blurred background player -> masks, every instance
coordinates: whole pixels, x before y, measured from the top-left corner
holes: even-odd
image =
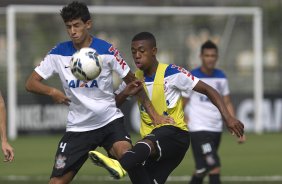
[[[6,131],[7,126],[6,123],[6,109],[4,99],[3,99],[1,91],[0,92],[0,131],[1,141],[2,151],[4,155],[4,162],[10,162],[14,160],[14,152],[12,146],[8,143]]]
[[[220,159],[218,153],[223,127],[223,121],[222,116],[217,108],[209,99],[206,95],[197,92],[193,92],[189,95],[183,95],[190,98],[184,101],[189,102],[186,106],[186,117],[191,137],[191,144],[196,167],[196,169],[192,177],[190,184],[199,184],[203,183],[204,176],[209,173],[209,180],[210,184],[220,184]],[[215,68],[218,57],[218,48],[212,41],[208,40],[201,46],[200,57],[202,64],[201,66],[191,71],[192,75],[198,78],[212,87],[223,97],[223,101],[231,116],[235,117],[234,108],[232,103],[227,79],[223,71]],[[238,139],[240,143],[244,141],[244,135]]]
[[[65,23],[66,29],[71,41],[60,43],[49,52],[39,66],[37,66],[26,82],[26,89],[31,92],[51,96],[55,103],[65,104],[69,106],[69,110],[66,128],[66,132],[58,144],[52,175],[49,183],[55,184],[59,183],[61,184],[71,182],[73,178],[88,158],[88,152],[95,149],[99,146],[104,147],[107,152],[112,156],[119,159],[124,152],[131,148],[131,142],[130,137],[125,128],[123,122],[123,113],[116,107],[115,96],[113,93],[112,74],[114,70],[127,84],[135,79],[134,74],[130,72],[130,69],[117,50],[109,43],[93,36],[89,33],[92,23],[88,8],[84,3],[74,1],[61,9],[60,14]],[[103,57],[101,74],[95,80],[89,81],[80,81],[73,76],[69,67],[71,57],[75,52],[84,47],[90,47],[95,49]],[[141,90],[138,95],[144,106],[154,121],[158,123],[168,123],[172,121],[170,117],[160,116],[155,112],[144,90]],[[53,87],[47,85],[43,83],[43,79],[47,79],[55,73],[59,75],[65,93]],[[146,183],[145,173],[141,178],[137,175],[142,175],[142,171],[137,168],[134,170],[128,170],[129,176],[139,182]],[[117,178],[120,178],[125,174],[121,168],[117,168],[116,172],[112,174]]]
[[[226,121],[226,126],[231,132],[235,132],[238,137],[243,136],[243,124],[239,121],[231,116],[220,96],[215,90],[192,75],[184,69],[173,64],[168,64],[159,63],[156,57],[157,53],[156,41],[154,35],[148,32],[142,32],[134,36],[131,45],[132,56],[138,69],[136,73],[137,78],[144,82],[145,88],[155,108],[158,112],[171,117],[175,120],[175,124],[170,124],[154,126],[151,119],[148,116],[145,110],[139,102],[139,108],[141,119],[141,125],[140,132],[143,139],[137,142],[133,148],[125,153],[119,161],[122,166],[125,170],[130,170],[139,165],[144,164],[146,169],[152,180],[152,183],[162,184],[166,182],[168,176],[180,163],[185,155],[190,143],[190,139],[186,123],[184,120],[184,114],[183,110],[181,92],[189,93],[193,90],[208,95],[211,100],[219,109]],[[136,90],[132,84],[125,86],[124,83],[117,92],[118,94],[116,98],[118,104],[120,104],[128,97],[129,91]],[[108,158],[97,152],[92,152],[96,157],[96,163],[111,163]],[[136,88],[138,88],[138,81],[136,81]]]

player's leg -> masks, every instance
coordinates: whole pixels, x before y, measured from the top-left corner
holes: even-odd
[[[147,171],[150,176],[154,182],[152,183],[164,183],[171,172],[180,162],[185,154],[189,146],[189,133],[172,126],[163,126],[153,130],[152,133],[147,136],[142,140],[137,143],[130,151],[126,152],[120,161],[121,165],[126,169],[130,169],[139,164],[140,165],[145,163]],[[153,164],[159,164],[160,159],[163,159],[167,161],[171,159],[172,163],[168,163],[164,169],[162,164],[157,170],[153,169],[155,167],[158,167]],[[147,167],[147,164],[152,165]]]
[[[131,138],[124,125],[123,118],[118,118],[113,121],[107,125],[108,126],[103,127],[102,132],[105,138],[103,140],[101,146],[107,151],[109,156],[113,158],[118,159],[127,151],[132,148],[132,143]]]
[[[89,136],[89,132],[66,132],[62,139],[60,141],[58,145],[58,147],[55,158],[55,161],[50,179],[50,184],[66,184],[71,182],[73,178],[87,159],[88,157],[88,151],[91,149],[95,149],[96,148],[98,144],[94,144],[90,149],[89,144],[90,145],[88,141],[92,141],[93,143],[93,139],[91,140]]]
[[[149,156],[151,152],[151,148],[149,140],[142,140],[137,142],[135,146],[130,150],[127,151],[122,157],[119,161],[122,166],[128,173],[131,180],[133,184],[145,184],[143,183],[149,184],[153,184],[153,182],[149,174],[143,165],[143,163]]]
[[[219,184],[221,183],[220,176],[220,167],[217,167],[213,169],[209,172],[209,183],[212,184]]]
[[[198,132],[190,132],[191,139],[191,143],[192,151],[194,159],[195,165],[195,170],[193,174],[191,179],[190,184],[202,184],[205,176],[208,171],[207,168],[202,150],[201,146],[204,138],[203,137],[204,132],[200,131]]]
[[[129,170],[133,168],[137,165],[141,165],[142,164],[147,160],[150,155],[152,155],[155,149],[155,147],[152,141],[147,139],[148,138],[144,138],[144,139],[139,141],[134,145],[132,149],[127,151],[122,157],[119,161],[120,161],[121,165],[127,170]]]
[[[211,132],[211,135],[213,142],[215,152],[214,155],[215,158],[217,163],[218,163],[216,167],[210,170],[209,175],[209,183],[212,184],[219,184],[221,183],[220,178],[220,158],[218,152],[219,147],[221,140],[221,133],[219,132]]]
[[[195,160],[196,169],[194,173],[190,182],[190,184],[200,184],[204,181],[203,180],[206,175],[210,170],[214,169],[220,165],[218,157],[216,152],[216,148],[214,143],[213,140],[213,132],[201,131],[197,131],[199,132],[192,132],[190,133],[191,137],[191,143],[193,151],[194,160]]]
[[[173,170],[180,164],[184,157],[189,147],[190,143],[190,137],[188,132],[186,131],[181,130],[172,126],[163,127],[166,129],[156,133],[156,135],[158,146],[158,155],[159,157],[153,162],[146,162],[146,167],[151,174],[154,179],[158,184],[162,184],[165,183],[168,177]]]
[[[150,157],[146,162],[145,166],[148,171],[153,179],[155,183],[161,184],[165,183],[168,177],[173,170],[180,164],[184,157],[189,147],[190,143],[190,137],[188,132],[179,129],[171,126],[167,126],[155,133],[156,142],[157,146],[157,152],[156,157]]]
[[[108,151],[109,155],[119,160],[124,156],[123,155],[127,153],[127,151],[131,149],[132,145],[130,137],[124,125],[123,118],[119,118],[111,123],[104,131],[105,135],[109,135],[105,141],[104,139],[103,146],[107,151]],[[124,168],[127,172],[133,184],[150,184],[151,182],[149,177],[147,173],[142,165],[136,165],[135,167],[129,168],[128,169]]]
[[[50,179],[49,184],[66,184],[71,182],[74,176],[75,175],[73,171],[71,171],[67,173],[60,177],[54,177]]]

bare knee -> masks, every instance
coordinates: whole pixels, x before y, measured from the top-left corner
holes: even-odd
[[[220,174],[220,167],[216,167],[212,169],[209,171],[209,174]]]
[[[132,147],[132,146],[129,142],[125,141],[119,141],[115,143],[114,143],[112,147],[109,151],[111,155],[115,157],[116,159],[120,159],[126,151],[130,150]]]
[[[72,180],[74,176],[74,173],[71,171],[69,172],[64,175],[60,177],[54,177],[50,179],[49,184],[69,184]]]

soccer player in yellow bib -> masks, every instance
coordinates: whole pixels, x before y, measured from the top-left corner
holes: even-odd
[[[220,111],[226,121],[226,125],[228,129],[239,137],[243,136],[243,131],[244,127],[242,123],[230,115],[221,97],[214,89],[190,74],[187,70],[173,64],[167,65],[168,64],[159,63],[156,57],[157,51],[155,36],[148,32],[141,32],[132,39],[131,49],[134,62],[138,69],[135,74],[140,81],[136,81],[126,86],[124,84],[118,91],[116,98],[117,105],[120,105],[129,95],[137,92],[143,84],[147,93],[151,100],[154,107],[159,114],[163,114],[174,118],[174,124],[154,124],[140,103],[138,104],[141,117],[141,124],[140,131],[142,139],[135,144],[132,149],[126,152],[119,161],[122,167],[126,170],[130,170],[139,165],[143,164],[147,172],[151,179],[151,184],[161,184],[165,183],[169,175],[180,163],[189,147],[190,142],[190,138],[187,126],[184,120],[181,91],[190,92],[193,90],[207,95],[213,103]],[[98,161],[106,162],[109,159],[97,153],[96,157]]]

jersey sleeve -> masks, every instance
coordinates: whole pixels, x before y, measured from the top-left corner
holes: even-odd
[[[192,91],[181,91],[181,96],[185,98],[190,98],[190,97],[192,93]]]
[[[189,72],[183,68],[180,68],[178,73],[176,74],[175,75],[173,85],[174,83],[174,87],[180,90],[183,97],[189,97],[194,87],[195,87],[199,80],[198,78],[194,76]]]
[[[47,79],[53,75],[55,73],[57,73],[57,69],[55,64],[55,60],[56,60],[54,55],[50,54],[47,54],[46,56],[35,69],[35,70],[42,78]]]
[[[123,81],[119,86],[118,88],[114,93],[117,95],[122,92],[125,88],[126,87],[126,83]]]
[[[111,55],[111,59],[109,60],[111,60],[110,64],[112,69],[113,70],[122,78],[123,78],[127,75],[130,70],[129,66],[128,65],[125,61],[121,56],[120,52],[116,49],[114,49],[113,53],[115,54]]]
[[[226,79],[223,84],[222,92],[222,96],[226,96],[230,94],[229,83],[228,85],[228,80]]]

